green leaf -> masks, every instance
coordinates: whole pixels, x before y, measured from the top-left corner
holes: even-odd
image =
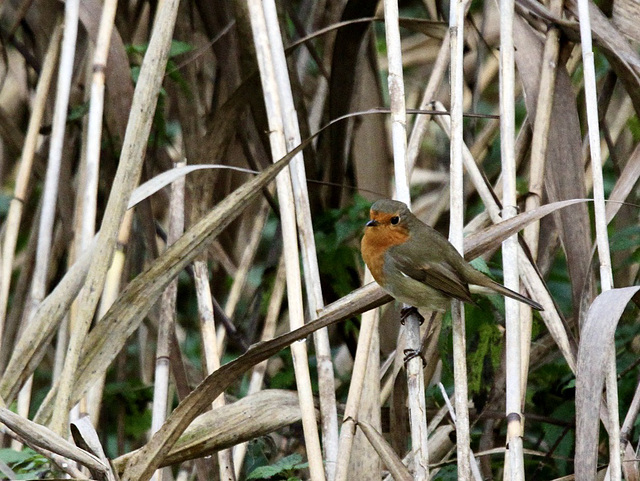
[[[306,467],[308,463],[302,463],[302,457],[298,454],[292,454],[281,459],[270,466],[264,466],[256,468],[248,475],[247,479],[261,479],[268,478],[298,469],[302,469]],[[288,474],[287,479],[292,479]]]
[[[188,43],[180,41],[173,40],[170,47],[169,56],[170,58],[192,51],[193,47]]]
[[[22,451],[18,451],[9,448],[5,448],[0,450],[0,460],[10,465],[12,464],[25,462],[26,461],[33,457],[36,453],[32,450],[28,448]]]
[[[484,259],[480,257],[478,257],[470,261],[470,264],[477,270],[489,276],[490,277],[492,277],[491,272],[488,265]]]

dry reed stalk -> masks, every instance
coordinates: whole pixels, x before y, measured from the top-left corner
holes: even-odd
[[[394,459],[401,465],[401,461],[397,455],[387,455],[388,451],[393,449],[387,442],[383,441],[381,421],[381,407],[379,403],[380,393],[380,357],[379,314],[380,310],[371,310],[372,316],[367,316],[366,321],[373,324],[373,334],[369,347],[369,353],[367,357],[367,366],[363,383],[363,389],[360,397],[357,421],[358,429],[355,434],[350,460],[349,471],[350,479],[379,479],[381,472],[381,461],[386,466],[391,465],[390,459]],[[410,476],[406,467],[402,466],[406,475]]]
[[[340,434],[339,454],[335,477],[335,481],[346,481],[350,479],[349,467],[352,448],[354,440],[360,402],[365,380],[371,343],[378,325],[375,319],[375,311],[369,311],[362,314],[361,328],[358,339],[358,347],[351,376],[351,380]],[[365,273],[364,285],[374,282],[368,268]]]
[[[442,383],[438,383],[438,386],[445,402],[446,408],[451,418],[455,425],[457,421],[455,410],[447,393]],[[483,479],[478,467],[477,463],[475,461],[475,456],[472,450],[470,448],[470,457],[469,462],[472,476],[475,481],[480,481]]]
[[[283,121],[283,117],[292,114],[282,110],[282,101],[278,84],[278,75],[273,57],[272,35],[270,35],[262,2],[255,0],[250,0],[248,4],[249,13],[260,74],[269,124],[269,137],[274,161],[286,155],[287,151]],[[280,200],[280,209],[287,281],[287,288],[291,330],[304,325],[304,313],[302,297],[302,288],[296,224],[296,217],[290,170],[285,168],[276,178],[277,189]],[[311,480],[323,481],[325,477],[310,379],[306,343],[293,343],[291,347],[294,364],[294,368],[303,416],[303,427]]]
[[[557,65],[559,54],[560,29],[555,25],[549,24],[542,57],[541,70],[536,110],[531,142],[531,152],[529,176],[529,191],[532,195],[527,196],[525,203],[525,210],[532,210],[540,206],[543,196],[543,184],[546,161],[548,140],[555,89]],[[531,335],[532,331],[533,311],[521,305],[520,312],[521,351],[521,405],[524,405],[530,361]],[[538,256],[538,249],[540,222],[536,221],[526,227],[523,234],[535,262]],[[560,16],[562,11],[563,0],[552,0],[549,7],[554,14]],[[526,128],[523,123],[522,129]]]
[[[74,0],[65,4],[64,25],[57,82],[56,100],[53,119],[50,145],[42,204],[43,208],[41,214],[38,232],[38,244],[30,294],[30,303],[26,310],[27,322],[31,322],[33,313],[37,307],[44,299],[46,292],[53,231],[58,193],[58,188],[66,126],[66,122],[73,71],[78,26],[79,6],[79,0]],[[28,416],[31,393],[29,380],[18,396],[18,413],[24,417]],[[54,432],[65,435],[67,431],[66,424],[68,411],[62,419],[56,419],[57,423],[51,425]]]
[[[451,1],[449,24],[451,53],[450,70],[451,101],[450,168],[450,227],[449,240],[459,252],[463,252],[464,200],[463,167],[463,122],[464,84],[463,80],[465,1]],[[471,480],[470,456],[470,443],[466,351],[464,307],[462,301],[452,300],[451,316],[452,314],[454,370],[456,426],[458,480]]]
[[[290,162],[291,179],[302,262],[310,322],[316,320],[319,312],[324,306],[323,296],[310,208],[303,154],[301,152]],[[314,342],[316,353],[320,406],[325,469],[328,481],[333,481],[337,462],[339,436],[334,374],[331,350],[327,328],[314,332]],[[282,112],[284,133],[288,150],[291,150],[301,143],[301,136],[288,71],[284,47],[280,30],[275,2],[271,0],[264,0],[263,5],[270,42]]]
[[[154,384],[152,408],[151,435],[160,429],[166,418],[170,408],[169,397],[169,391],[171,367],[171,343],[175,332],[177,292],[178,284],[177,278],[174,278],[164,290],[161,300],[156,350]],[[184,232],[185,222],[184,206],[185,188],[185,177],[180,177],[171,184],[171,191],[169,203],[169,227],[167,237],[167,248],[176,242]],[[165,477],[162,469],[155,472],[152,477],[153,481],[162,481]],[[179,168],[184,166],[187,162],[176,162],[173,168]]]
[[[600,132],[598,114],[598,103],[594,57],[592,46],[590,12],[589,2],[585,0],[577,0],[578,6],[580,26],[580,35],[584,73],[586,106],[589,143],[591,154],[596,239],[600,270],[601,291],[605,292],[613,288],[613,278],[606,217],[604,186],[602,170],[602,160],[600,148]],[[619,481],[622,475],[621,464],[619,415],[615,348],[612,348],[609,358],[609,364],[606,376],[606,392],[609,423],[609,457],[610,461],[608,472],[612,481]]]
[[[194,261],[193,271],[194,269],[194,281],[198,303],[198,308],[201,330],[202,343],[205,356],[205,361],[206,375],[210,374],[219,368],[221,364],[214,320],[214,315],[213,300],[209,281],[207,263],[203,260]],[[234,469],[234,465],[231,449],[223,449],[217,452],[219,471],[221,480],[235,480],[236,475]],[[224,395],[219,395],[212,403],[212,408],[223,407],[225,403]]]
[[[111,263],[116,244],[117,237],[130,195],[138,182],[157,101],[166,66],[178,4],[178,0],[167,0],[160,4],[147,50],[141,68],[135,91],[119,164],[104,215],[96,247],[93,252],[93,258],[84,287],[79,296],[78,321],[72,333],[54,410],[55,423],[62,424],[66,418],[82,346],[104,287],[106,273]]]
[[[274,337],[276,330],[278,318],[285,292],[286,284],[286,274],[284,264],[284,258],[281,254],[275,277],[274,285],[264,322],[261,341],[265,341]],[[255,366],[252,371],[247,392],[247,396],[261,391],[268,363],[268,361],[263,361]],[[233,447],[233,459],[236,477],[239,477],[247,450],[248,444],[242,443]]]
[[[435,95],[440,87],[444,78],[449,62],[449,58],[450,36],[448,31],[443,40],[426,87],[423,94],[421,102],[418,108],[421,110],[429,109],[432,103],[435,99]],[[407,156],[408,172],[411,173],[419,154],[421,145],[432,117],[431,115],[418,115],[413,125],[409,139],[407,149]]]
[[[513,32],[514,4],[513,0],[500,0],[500,135],[503,195],[502,200],[502,218],[506,220],[517,215],[516,169],[515,154],[515,66]],[[506,393],[505,414],[507,422],[507,450],[505,464],[508,468],[505,473],[511,481],[524,481],[523,434],[524,425],[521,411],[522,387],[521,374],[522,355],[520,329],[520,303],[513,299],[505,298],[506,344]],[[512,290],[519,291],[518,255],[519,249],[517,233],[502,242],[503,259],[504,285]]]
[[[125,263],[125,249],[129,242],[133,218],[133,210],[129,209],[125,214],[118,236],[117,248],[114,254],[112,262],[106,276],[107,276],[103,292],[98,309],[97,318],[102,318],[113,304],[116,300],[119,294]],[[102,401],[102,396],[104,388],[105,377],[104,375],[94,383],[87,395],[87,412],[89,416],[93,421],[96,427],[98,423]],[[140,345],[146,345],[146,343]]]
[[[391,119],[395,182],[395,197],[411,206],[407,152],[406,111],[401,42],[399,26],[398,0],[385,0],[384,5],[385,27],[388,61],[388,84],[391,107]],[[421,356],[415,356],[406,363],[409,412],[414,469],[414,480],[429,480],[428,432],[427,427],[424,376]],[[421,352],[420,320],[417,315],[410,315],[405,321],[406,349],[416,352]]]
[[[7,306],[17,239],[30,177],[41,124],[47,102],[49,90],[60,50],[60,41],[62,34],[62,23],[58,22],[52,33],[44,60],[34,99],[16,180],[16,184],[5,223],[5,229],[2,247],[0,290],[0,347],[2,345]]]
[[[238,304],[241,298],[249,273],[254,261],[262,234],[270,209],[268,203],[263,202],[257,214],[254,219],[249,239],[244,248],[240,262],[233,276],[233,282],[224,307],[225,314],[229,319],[233,319]],[[217,329],[216,340],[218,353],[223,353],[226,339],[226,331],[222,325]]]
[[[98,181],[104,105],[105,77],[105,72],[117,5],[117,0],[108,0],[104,2],[91,68],[91,84],[89,105],[88,122],[86,130],[86,146],[83,181],[78,187],[82,197],[82,213],[80,241],[80,251],[84,250],[95,234],[95,228],[97,209]]]

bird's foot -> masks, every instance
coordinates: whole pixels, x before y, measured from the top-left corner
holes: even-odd
[[[406,367],[409,361],[417,357],[418,357],[422,360],[423,368],[427,366],[427,362],[425,358],[420,349],[405,349],[403,352],[404,356],[403,361],[406,369]]]
[[[408,307],[404,307],[401,309],[401,313],[400,317],[401,323],[403,326],[405,323],[407,318],[411,315],[415,315],[419,318],[419,323],[421,326],[424,322],[424,317],[419,313],[418,309],[414,306],[410,306]]]

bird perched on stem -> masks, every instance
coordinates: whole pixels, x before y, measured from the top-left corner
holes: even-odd
[[[435,311],[445,311],[453,298],[466,302],[473,303],[469,286],[480,286],[494,292],[517,300],[528,305],[537,310],[544,310],[540,304],[501,285],[471,266],[444,236],[415,217],[404,203],[397,201],[384,199],[375,202],[370,208],[370,219],[367,223],[361,245],[362,256],[377,283],[397,300],[410,306]],[[406,316],[411,311],[403,311],[403,321]]]

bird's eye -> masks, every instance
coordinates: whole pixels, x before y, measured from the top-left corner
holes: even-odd
[[[398,224],[400,220],[399,216],[393,216],[392,218],[391,216],[390,222],[392,225],[396,225]]]

